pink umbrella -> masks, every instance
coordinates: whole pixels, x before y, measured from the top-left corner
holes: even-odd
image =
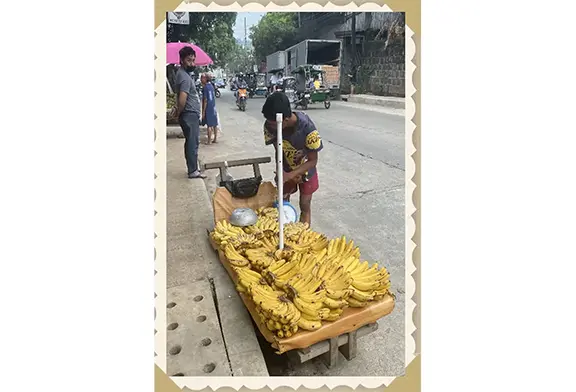
[[[196,62],[195,62],[197,66],[203,66],[213,64],[212,60],[201,48],[196,45],[188,43],[183,43],[180,42],[176,43],[167,43],[167,58],[166,60],[167,64],[180,64],[179,51],[184,47],[189,46],[193,48],[196,53]]]

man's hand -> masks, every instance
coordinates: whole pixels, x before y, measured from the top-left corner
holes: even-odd
[[[293,182],[296,184],[302,183],[303,182],[302,177],[301,175],[298,175],[294,172],[284,172],[283,177],[283,181],[284,183],[289,182]]]
[[[294,177],[293,172],[285,172],[284,170],[283,175],[283,182],[286,183],[294,180]]]

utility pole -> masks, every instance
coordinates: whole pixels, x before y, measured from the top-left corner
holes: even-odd
[[[352,13],[351,26],[351,37],[352,45],[354,56],[353,60],[355,60],[356,54],[356,13]]]
[[[247,47],[247,32],[246,21],[246,17],[244,17],[244,34],[245,32],[244,36],[245,40],[244,38],[244,45],[246,49]]]
[[[298,26],[300,29],[301,25],[301,13],[299,12],[297,13],[298,19]]]
[[[355,94],[354,93],[354,84],[357,83],[357,74],[356,63],[357,63],[356,59],[357,55],[356,50],[356,13],[352,13],[351,25],[351,29],[352,61],[352,76],[354,81],[351,85],[351,95]]]

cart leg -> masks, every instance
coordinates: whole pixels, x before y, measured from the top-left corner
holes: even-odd
[[[256,178],[261,176],[260,167],[259,169],[259,164],[253,164],[253,169],[254,175]]]
[[[345,344],[339,349],[347,360],[351,360],[355,358],[357,354],[357,331],[353,331],[348,333],[348,343]]]
[[[331,368],[337,364],[338,360],[339,351],[338,347],[338,337],[333,338],[329,339],[329,351],[325,354],[324,355],[325,361],[328,368]]]

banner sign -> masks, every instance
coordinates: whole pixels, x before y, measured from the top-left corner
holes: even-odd
[[[190,21],[188,12],[168,12],[168,23],[175,24],[185,25],[189,25]]]

